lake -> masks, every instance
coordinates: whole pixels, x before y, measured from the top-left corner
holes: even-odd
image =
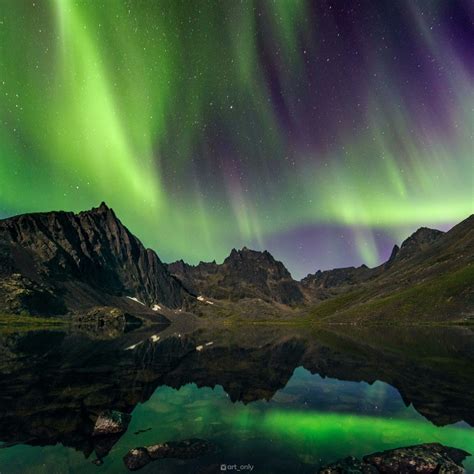
[[[474,368],[474,332],[466,327],[361,327],[357,326],[303,327],[282,324],[276,325],[181,327],[177,326],[142,328],[123,334],[74,330],[0,331],[0,473],[129,473],[121,458],[131,449],[171,440],[202,438],[216,446],[213,452],[194,459],[162,459],[150,463],[138,472],[203,473],[230,471],[268,473],[314,473],[321,466],[349,455],[360,456],[381,450],[427,442],[438,442],[474,453]],[[95,420],[103,410],[115,410],[132,414],[127,432],[106,443],[92,436]],[[467,472],[474,472],[474,459],[470,457],[464,462]]]

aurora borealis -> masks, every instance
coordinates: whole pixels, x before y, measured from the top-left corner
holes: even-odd
[[[474,8],[469,0],[332,1],[270,0],[217,1],[165,0],[2,0],[0,10],[0,217],[33,211],[59,209],[79,211],[107,201],[125,224],[166,262],[181,258],[191,262],[224,258],[232,247],[267,248],[298,277],[317,269],[364,263],[373,265],[388,257],[391,247],[421,225],[446,229],[474,212],[473,130],[474,126],[474,61],[472,57]]]

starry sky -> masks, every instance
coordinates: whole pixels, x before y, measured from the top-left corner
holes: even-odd
[[[473,130],[474,126],[474,57],[474,4],[469,0],[194,0],[1,0],[0,11],[0,218],[31,211],[88,209],[105,200],[131,230],[166,261],[222,260],[233,247],[265,248],[285,263],[297,279],[314,270],[361,264],[376,265],[388,257],[391,247],[422,225],[446,229],[474,212]]]

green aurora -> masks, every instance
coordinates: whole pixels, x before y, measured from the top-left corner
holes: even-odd
[[[390,247],[422,224],[446,228],[474,213],[473,132],[473,70],[464,53],[445,2],[382,2],[377,6],[347,9],[303,1],[167,1],[71,0],[31,1],[3,0],[0,11],[0,217],[26,212],[57,209],[79,211],[106,201],[129,228],[166,261],[182,258],[189,261],[224,258],[233,246],[267,247],[281,259],[288,258],[287,247],[301,247],[300,259],[285,262],[298,276],[321,267],[359,262],[374,265],[387,256]],[[324,255],[313,248],[318,245],[327,250],[342,228],[350,231],[343,241],[350,250],[336,258],[337,248]],[[459,2],[464,12],[473,13],[467,2]],[[409,49],[399,38],[410,40]]]

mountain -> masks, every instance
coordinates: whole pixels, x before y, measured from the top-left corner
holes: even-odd
[[[96,306],[116,306],[146,310],[156,305],[163,305],[170,308],[182,307],[187,294],[179,282],[171,276],[154,251],[146,248],[119,220],[112,209],[103,203],[97,208],[77,214],[69,212],[57,212],[25,214],[0,221],[0,310],[11,312],[50,313],[59,314],[71,311],[80,311]]]
[[[399,250],[397,251],[392,251],[392,262],[396,260],[399,261],[403,259],[407,259],[417,255],[421,252],[430,248],[431,245],[444,235],[444,232],[435,229],[431,229],[424,227],[422,227],[415,232],[403,242]]]
[[[314,306],[310,312],[313,317],[321,321],[332,322],[394,322],[407,323],[427,321],[445,321],[468,322],[474,320],[474,215],[471,216],[445,233],[432,229],[422,228],[418,230],[402,243],[398,251],[396,247],[387,263],[373,269],[356,269],[357,277],[345,281],[345,287],[333,288],[333,297]],[[315,276],[304,279],[311,281]]]
[[[200,316],[254,319],[291,318],[304,317],[320,322],[402,322],[443,321],[470,322],[474,317],[474,215],[446,232],[425,228],[419,229],[393,250],[388,261],[375,268],[364,266],[318,271],[299,282],[293,280],[288,270],[267,251],[234,248],[223,263],[202,262],[194,266],[180,260],[166,266],[154,251],[146,248],[119,220],[112,209],[103,203],[97,208],[76,214],[69,212],[57,212],[25,214],[0,221],[0,313],[56,314],[81,313],[82,321],[119,319],[116,324],[134,320],[125,314],[155,316],[170,309],[185,308]]]
[[[289,272],[282,263],[274,259],[268,251],[259,252],[245,247],[240,250],[233,249],[229,255],[222,264],[202,262],[195,266],[186,264],[182,260],[168,265],[168,270],[183,283],[190,292],[212,298],[236,301],[245,298],[256,298],[264,301],[290,305],[298,304],[304,302],[304,297],[299,285],[291,276]]]
[[[365,265],[361,265],[360,267],[347,267],[324,271],[318,270],[316,273],[307,275],[301,282],[302,287],[314,295],[318,295],[323,299],[330,294],[326,290],[359,284],[373,276],[375,270],[369,268]]]
[[[187,290],[195,296],[206,293],[207,289],[210,285],[209,280],[215,275],[216,275],[220,266],[215,261],[211,262],[201,262],[196,266],[188,264],[181,259],[175,262],[168,264],[167,267],[168,271],[179,280]]]
[[[346,267],[323,271],[319,270],[316,273],[307,275],[301,282],[302,286],[306,289],[323,298],[329,294],[323,290],[338,289],[360,284],[380,276],[394,264],[411,258],[430,248],[431,245],[439,238],[444,235],[444,232],[438,230],[422,227],[415,232],[404,241],[401,246],[395,245],[388,260],[380,266],[371,269],[364,264],[358,267]]]

